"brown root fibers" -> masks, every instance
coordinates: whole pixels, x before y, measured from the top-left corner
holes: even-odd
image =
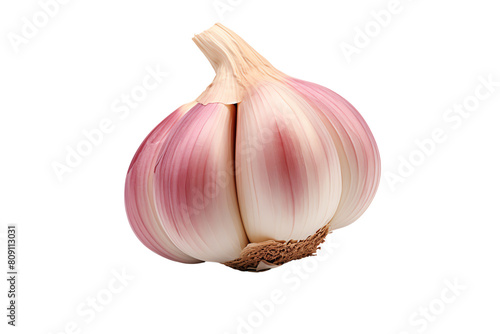
[[[269,269],[281,265],[290,261],[307,257],[315,254],[320,244],[324,242],[329,232],[329,223],[305,240],[291,240],[286,242],[270,240],[262,242],[249,244],[240,252],[240,257],[234,260],[223,263],[225,265],[238,270],[245,271],[260,271]]]

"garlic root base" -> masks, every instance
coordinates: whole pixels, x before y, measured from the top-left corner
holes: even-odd
[[[316,251],[320,249],[319,245],[324,242],[326,237],[330,231],[330,224],[327,224],[315,233],[304,240],[292,240],[285,242],[272,240],[256,243],[250,243],[240,252],[240,257],[234,260],[222,263],[227,266],[242,271],[262,271],[270,269],[291,261],[296,260],[315,255]]]

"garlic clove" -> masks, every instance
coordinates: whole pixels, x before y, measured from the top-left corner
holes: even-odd
[[[347,101],[339,95],[325,87],[305,81],[290,78],[286,81],[313,106],[322,117],[337,148],[341,164],[342,174],[342,197],[337,211],[330,224],[332,230],[347,226],[359,218],[369,206],[374,197],[380,181],[380,155],[374,138],[368,126],[357,110]]]
[[[205,261],[224,262],[237,258],[241,251],[248,243],[241,219],[237,201],[234,173],[234,144],[236,113],[235,106],[215,103],[205,105],[197,104],[173,127],[163,148],[154,173],[154,194],[159,216],[167,233],[175,245],[183,252],[195,258]]]
[[[185,105],[177,109],[158,125],[146,138],[142,143],[136,153],[130,165],[127,175],[125,185],[125,203],[127,215],[131,226],[136,235],[144,245],[156,253],[162,256],[175,261],[186,263],[197,263],[201,261],[190,256],[184,253],[178,248],[174,244],[169,238],[162,225],[157,214],[153,196],[153,171],[161,148],[166,139],[169,132],[174,124],[190,109],[197,103],[193,102]]]
[[[250,88],[246,97],[238,106],[236,149],[236,178],[239,204],[243,221],[250,242],[262,242],[268,240],[300,240],[305,239],[327,224],[333,217],[341,197],[342,183],[339,158],[333,140],[324,124],[313,108],[291,88],[280,82],[271,80],[262,82]]]

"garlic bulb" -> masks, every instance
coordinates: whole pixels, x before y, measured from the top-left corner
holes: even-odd
[[[278,71],[235,33],[219,24],[194,37],[194,41],[209,60],[216,72],[215,80],[196,100],[177,109],[153,130],[140,146],[129,168],[125,189],[126,210],[131,225],[138,238],[149,248],[160,255],[177,262],[192,263],[207,261],[219,262],[236,269],[257,271],[267,269],[314,254],[329,232],[354,222],[368,207],[375,195],[380,179],[380,159],[377,146],[369,128],[355,108],[339,95],[322,86],[292,78]]]

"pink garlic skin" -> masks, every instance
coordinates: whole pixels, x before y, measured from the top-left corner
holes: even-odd
[[[160,255],[178,262],[193,263],[206,261],[223,262],[234,260],[248,243],[275,240],[304,239],[329,222],[331,230],[343,227],[355,221],[368,207],[375,195],[380,179],[380,157],[373,135],[364,120],[354,107],[339,95],[321,85],[287,77],[284,82],[262,82],[250,90],[247,98],[236,106],[217,103],[185,105],[172,113],[151,132],[141,145],[133,159],[126,178],[125,201],[129,221],[138,238],[149,248]]]
[[[340,163],[335,145],[317,112],[302,96],[282,82],[272,80],[260,82],[248,90],[248,94],[238,105],[236,149],[236,166],[240,172],[236,176],[238,199],[245,230],[251,242],[262,242],[268,240],[303,240],[327,224],[333,216],[341,199],[342,185]]]
[[[171,260],[184,263],[198,263],[202,261],[187,255],[178,249],[172,242],[165,231],[157,215],[155,202],[153,196],[153,172],[161,149],[173,125],[177,123],[180,119],[191,106],[185,105],[176,110],[158,125],[146,138],[140,146],[135,155],[130,165],[127,175],[125,185],[125,206],[129,222],[134,232],[143,244],[151,250],[160,255]]]
[[[151,250],[174,261],[189,263],[211,261],[223,263],[237,259],[248,244],[268,241],[304,240],[328,224],[330,231],[346,226],[360,217],[372,202],[380,181],[380,155],[372,133],[364,120],[354,107],[338,94],[320,85],[292,78],[277,70],[236,34],[218,23],[193,39],[210,61],[216,72],[215,79],[195,102],[181,107],[168,117],[146,138],[133,159],[126,179],[125,202],[130,223],[138,238]]]
[[[236,193],[233,164],[234,158],[234,145],[236,110],[234,105],[228,105],[217,103],[211,103],[206,105],[197,104],[173,126],[164,145],[154,173],[154,187],[156,204],[162,224],[172,241],[183,252],[202,261],[225,262],[236,259],[248,242],[241,220]]]
[[[342,176],[342,197],[338,208],[331,221],[331,231],[348,225],[358,219],[368,208],[375,195],[380,182],[381,170],[381,161],[377,145],[371,131],[363,118],[351,104],[341,96],[327,88],[320,85],[288,77],[287,83],[301,95],[308,100],[310,104],[323,119],[323,123],[329,128],[329,132],[335,143],[341,164]]]

